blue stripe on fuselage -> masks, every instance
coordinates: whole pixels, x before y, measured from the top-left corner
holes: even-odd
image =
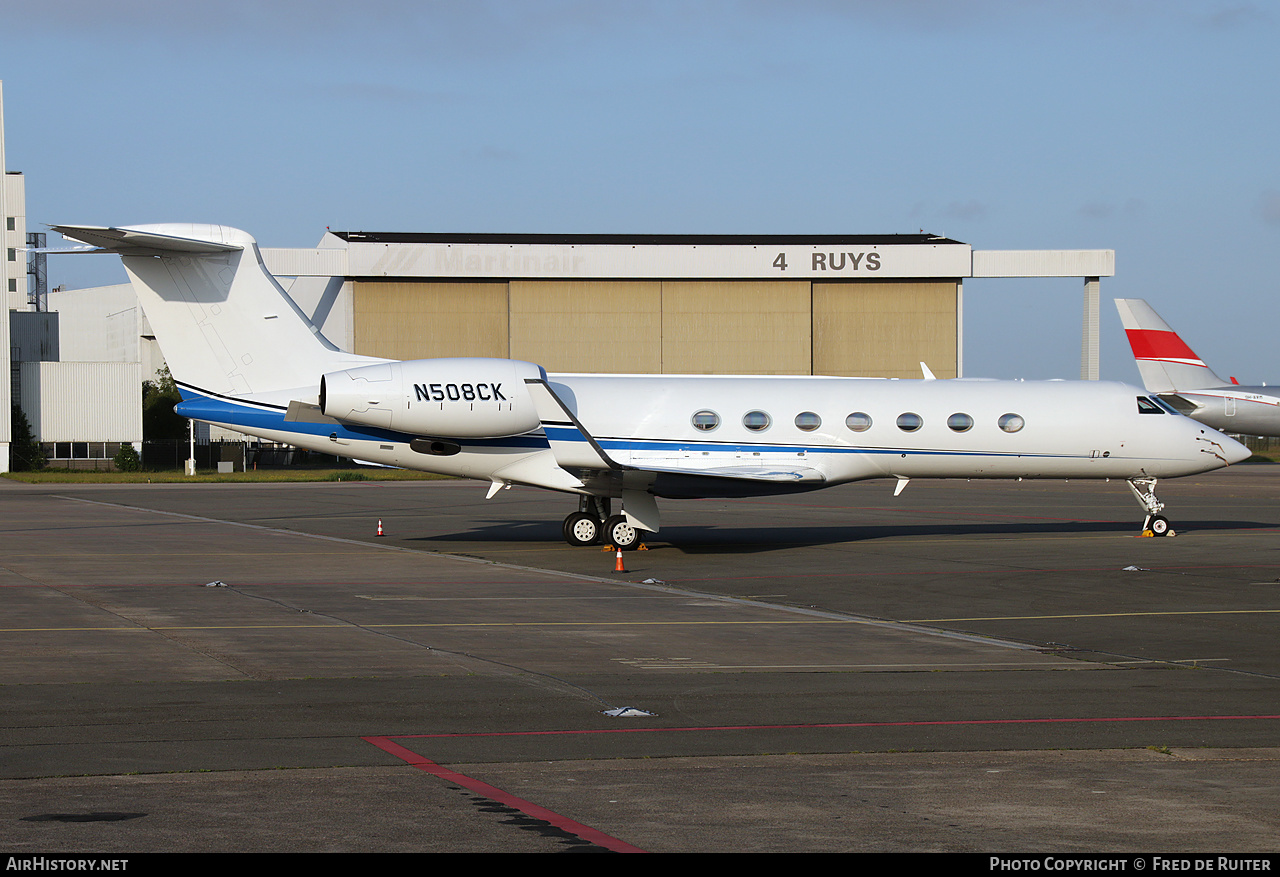
[[[180,416],[239,427],[250,433],[259,430],[325,437],[334,435],[341,440],[387,443],[407,443],[420,436],[392,430],[354,425],[317,423],[285,420],[285,411],[278,408],[266,408],[198,394],[184,388],[179,388],[184,400],[174,408]],[[544,437],[535,435],[497,439],[467,439],[460,442],[466,447],[525,447],[535,449],[548,447]]]

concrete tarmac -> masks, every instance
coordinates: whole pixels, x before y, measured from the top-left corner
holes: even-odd
[[[3,618],[0,622],[0,848],[7,853],[221,851],[798,851],[1271,852],[1280,844],[1280,650],[1274,645],[1280,599],[1280,466],[1248,465],[1159,485],[1176,538],[1136,538],[1141,515],[1124,482],[913,482],[895,499],[891,482],[872,482],[779,499],[663,502],[664,528],[616,574],[612,553],[564,545],[558,530],[573,499],[518,487],[486,502],[484,484],[463,481],[236,485],[30,486],[0,480]]]

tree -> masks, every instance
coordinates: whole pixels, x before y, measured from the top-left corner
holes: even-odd
[[[10,449],[11,467],[13,471],[34,471],[45,468],[47,460],[39,443],[35,439],[29,421],[20,406],[14,403],[11,410],[11,440]]]
[[[167,366],[158,370],[156,381],[144,381],[142,406],[143,422],[143,435],[145,441],[172,439],[180,440],[187,437],[188,420],[174,412],[174,406],[181,401],[181,396]]]

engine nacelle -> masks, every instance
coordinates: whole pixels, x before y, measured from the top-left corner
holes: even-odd
[[[326,374],[321,378],[320,405],[323,414],[347,422],[425,436],[468,438],[493,438],[519,435],[537,428],[541,423],[525,384],[525,378],[546,379],[542,368],[530,362],[488,358],[445,358],[382,363]]]

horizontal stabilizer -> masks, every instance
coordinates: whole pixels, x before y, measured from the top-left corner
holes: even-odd
[[[221,230],[222,226],[173,225],[166,228],[189,230],[193,234],[201,234],[209,237],[188,237],[165,233],[159,233],[149,228],[145,230],[116,227],[56,225],[50,227],[66,237],[81,241],[98,248],[98,252],[110,252],[124,255],[209,254],[231,252],[244,249],[243,245],[217,240],[221,235],[210,231]]]

